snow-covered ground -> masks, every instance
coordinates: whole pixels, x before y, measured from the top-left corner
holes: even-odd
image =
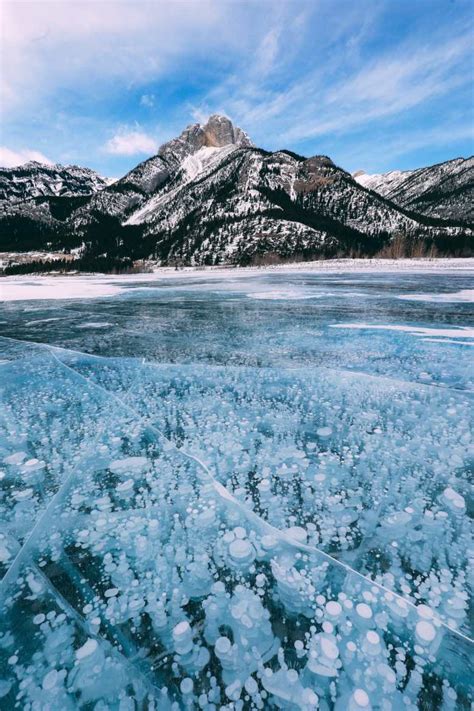
[[[119,275],[87,275],[83,274],[65,275],[40,275],[0,277],[0,301],[34,300],[41,299],[88,299],[115,296],[131,286],[148,285],[154,282],[159,283],[161,279],[192,279],[197,278],[226,279],[233,280],[240,276],[262,276],[265,272],[358,273],[457,273],[464,274],[472,272],[474,277],[474,258],[442,259],[414,259],[398,260],[376,259],[345,259],[308,262],[260,267],[186,267],[177,271],[171,267],[158,267],[151,273]],[[472,300],[472,293],[465,289],[462,294],[453,295],[451,300],[447,294],[433,296],[438,300],[463,302]],[[402,297],[419,300],[430,300],[429,293]]]
[[[136,225],[146,221],[149,216],[154,214],[159,206],[163,205],[172,197],[178,194],[186,185],[192,181],[199,175],[213,169],[218,163],[222,159],[234,151],[236,146],[231,144],[223,147],[203,147],[195,153],[185,158],[181,165],[183,177],[176,187],[152,197],[124,223],[128,225]]]

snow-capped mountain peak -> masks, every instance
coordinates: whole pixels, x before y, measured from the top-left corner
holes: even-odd
[[[474,156],[469,158],[458,158],[428,167],[404,171],[396,170],[381,174],[368,174],[361,170],[353,174],[353,178],[362,186],[387,198],[403,208],[413,210],[435,218],[468,221],[474,220]]]
[[[45,164],[35,161],[30,161],[22,165],[12,168],[0,168],[0,202],[7,201],[10,205],[27,200],[31,200],[35,198],[86,195],[90,195],[106,187],[107,182],[93,170],[73,165],[69,166]]]
[[[252,147],[253,145],[246,133],[241,128],[235,127],[228,117],[215,114],[210,116],[205,124],[196,123],[189,126],[176,138],[171,140],[160,147],[158,154],[175,168],[188,156],[196,153],[202,148],[221,148],[231,145],[237,147]]]

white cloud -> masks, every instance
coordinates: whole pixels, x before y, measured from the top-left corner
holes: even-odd
[[[218,0],[201,0],[193,2],[162,2],[126,0],[69,0],[62,2],[55,0],[24,0],[2,2],[2,59],[1,84],[3,109],[10,114],[48,99],[54,93],[73,86],[76,92],[107,91],[125,85],[129,88],[155,81],[185,62],[195,60],[196,53],[208,62],[219,58],[224,50],[227,57],[250,48],[263,22],[264,10],[256,9],[254,26],[248,27],[248,14],[238,4],[222,3]]]
[[[157,151],[158,145],[155,139],[151,136],[139,130],[134,130],[127,132],[121,131],[115,134],[105,145],[104,150],[108,153],[116,155],[130,156],[143,154],[148,155],[154,155]]]
[[[54,163],[41,152],[35,150],[26,148],[18,151],[11,150],[5,146],[0,146],[0,166],[8,168],[19,166],[29,161],[35,161],[46,164],[51,165]]]
[[[356,56],[347,61],[345,54],[329,53],[326,61],[308,67],[307,72],[294,73],[294,62],[290,67],[293,81],[268,82],[267,77],[248,68],[246,74],[236,73],[213,89],[193,111],[196,116],[205,108],[206,112],[227,112],[259,143],[263,137],[272,136],[272,143],[284,146],[319,137],[352,132],[369,126],[376,122],[401,116],[468,84],[469,78],[465,68],[470,56],[471,36],[466,32],[460,32],[459,27],[450,29],[450,34],[421,39],[417,36],[407,37],[402,43],[373,58],[370,63]],[[269,31],[256,55],[265,69],[277,67],[285,77],[285,62],[286,44],[279,48],[277,31]]]
[[[280,28],[275,26],[266,33],[256,51],[252,61],[255,73],[263,77],[267,76],[274,68],[275,62],[278,60],[280,47],[279,42],[281,32]]]
[[[155,98],[154,94],[143,94],[140,99],[140,106],[142,106],[146,108],[152,108],[155,104]]]

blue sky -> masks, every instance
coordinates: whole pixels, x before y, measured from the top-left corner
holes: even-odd
[[[32,159],[89,166],[108,176],[120,176],[192,122],[204,121],[210,113],[224,113],[249,133],[255,144],[268,149],[288,148],[304,155],[327,154],[345,169],[375,172],[416,167],[474,153],[473,75],[474,7],[472,0],[196,0],[165,2],[74,0],[2,2],[0,165],[14,165]]]

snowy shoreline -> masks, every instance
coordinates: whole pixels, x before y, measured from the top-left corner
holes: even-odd
[[[355,259],[345,258],[286,263],[271,265],[242,267],[233,265],[183,267],[178,272],[172,267],[157,267],[153,270],[153,274],[174,275],[180,272],[193,273],[224,273],[235,272],[244,274],[261,273],[269,271],[338,272],[368,272],[429,271],[474,271],[474,256],[465,258],[453,258],[383,259],[379,258],[371,259]]]
[[[178,270],[172,267],[156,267],[152,272],[120,275],[79,273],[73,274],[50,273],[46,274],[19,275],[0,277],[0,302],[23,300],[52,299],[86,299],[113,296],[123,293],[127,285],[144,284],[162,279],[203,278],[243,277],[262,276],[268,273],[305,272],[316,274],[373,273],[444,273],[474,275],[474,258],[441,258],[437,259],[422,258],[401,260],[379,259],[342,259],[263,266],[243,267],[227,266],[205,267],[184,267]]]

